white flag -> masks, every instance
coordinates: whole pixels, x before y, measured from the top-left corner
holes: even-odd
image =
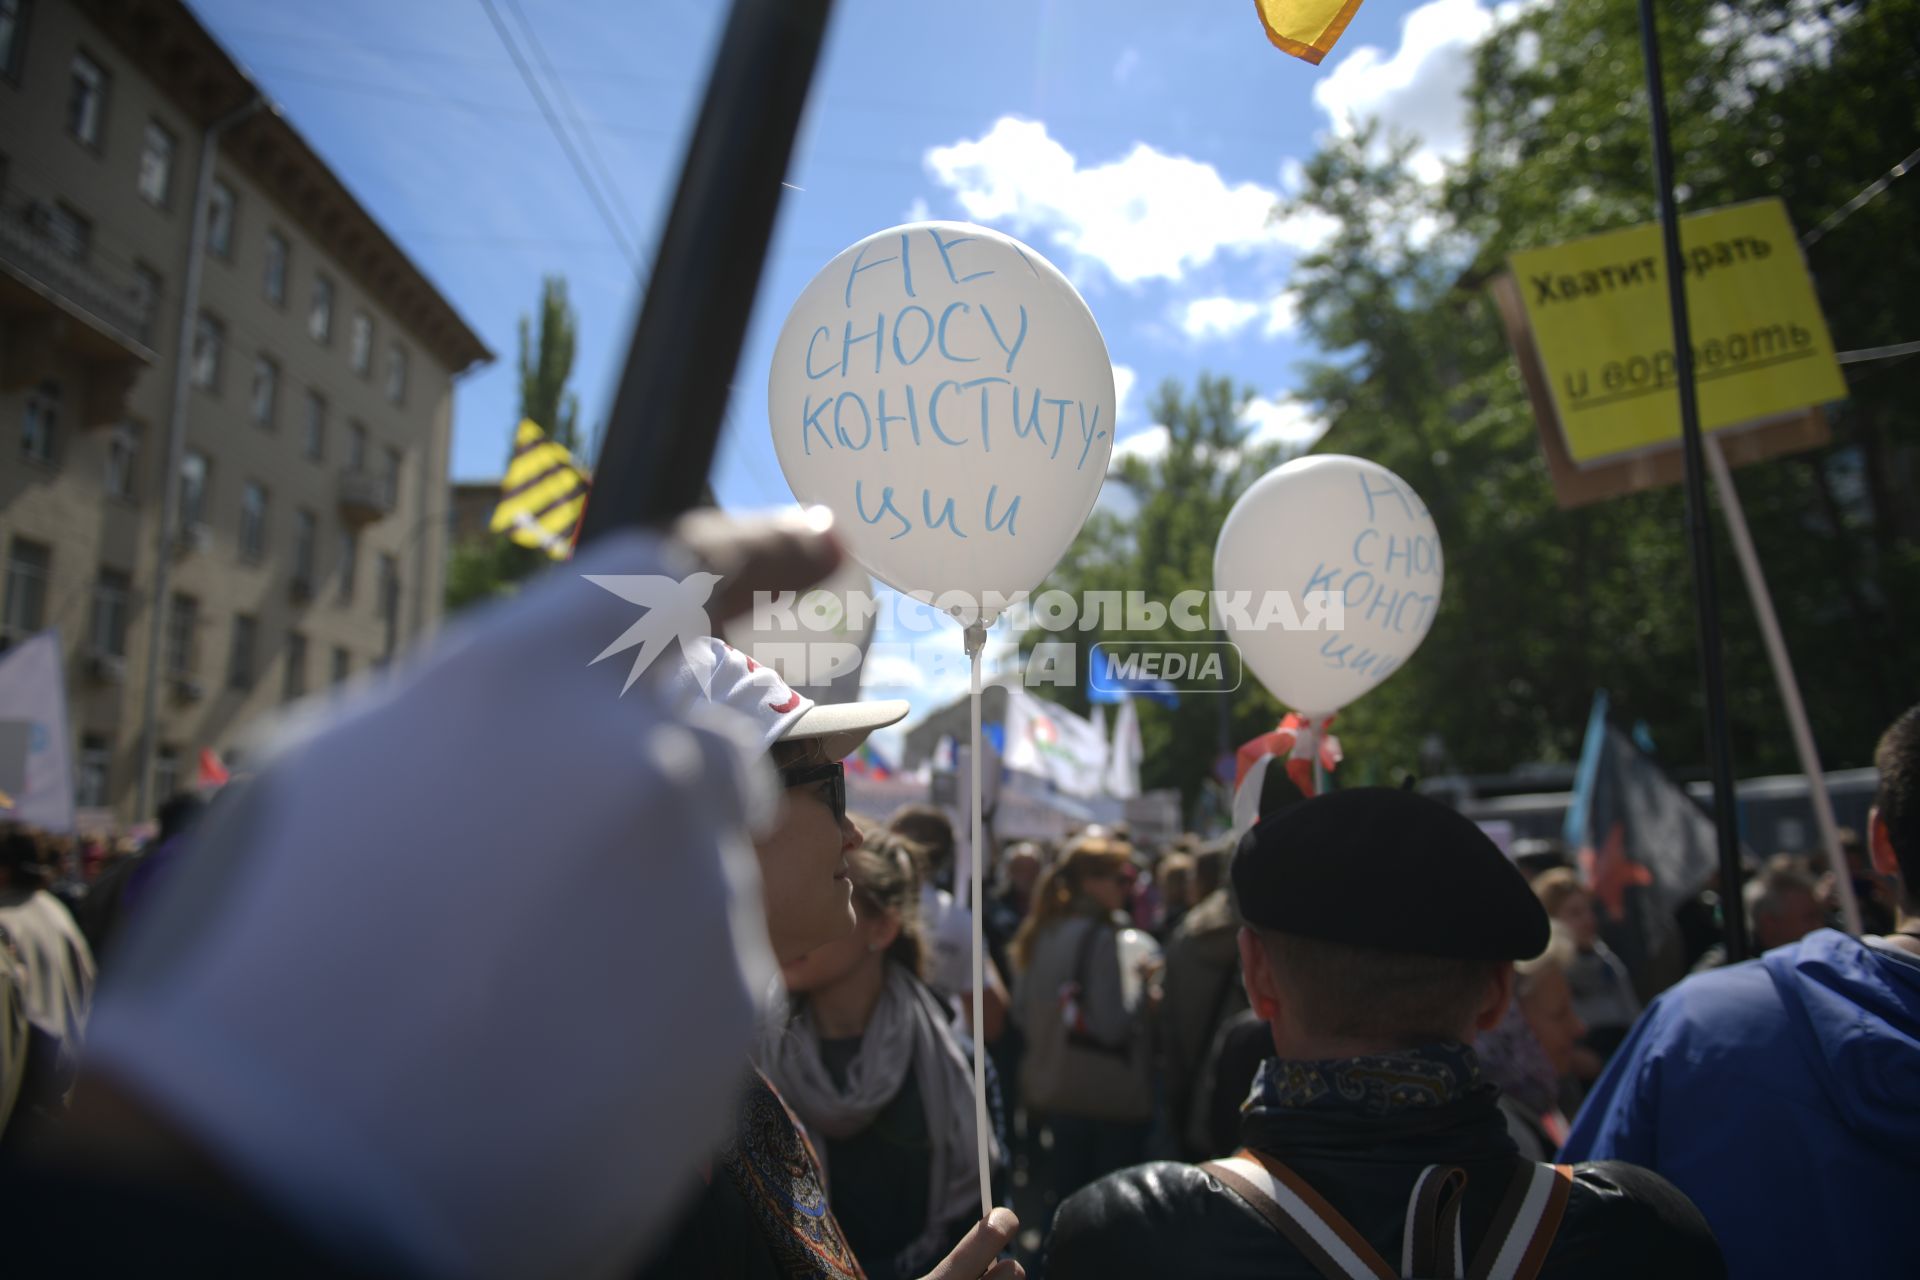
[[[1060,791],[1073,796],[1094,796],[1101,793],[1108,745],[1093,724],[1057,705],[1035,698],[1017,685],[1009,685],[1005,727],[1005,767],[1050,780]]]
[[[55,833],[71,832],[74,826],[75,792],[65,686],[58,633],[50,629],[27,640],[0,657],[0,726],[10,722],[25,726],[26,748],[22,776],[0,781],[0,791],[7,791],[14,802],[13,819]]]
[[[1124,699],[1116,716],[1108,767],[1106,771],[1106,791],[1112,796],[1121,799],[1137,798],[1140,794],[1139,772],[1143,751],[1134,699],[1130,695]]]

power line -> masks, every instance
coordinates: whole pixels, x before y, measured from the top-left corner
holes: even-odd
[[[1887,172],[1863,189],[1801,239],[1802,248],[1810,247],[1889,187],[1891,183],[1916,167],[1920,167],[1920,149],[1916,149]]]
[[[538,105],[550,129],[589,195],[597,211],[636,274],[642,274],[642,265],[639,257],[558,118],[500,15],[492,0],[479,0],[526,86]]]
[[[624,218],[624,224],[636,241],[640,239],[638,225],[607,168],[590,131],[582,120],[569,90],[549,59],[533,26],[517,0],[504,0],[518,21],[534,54],[563,108],[609,198]]]

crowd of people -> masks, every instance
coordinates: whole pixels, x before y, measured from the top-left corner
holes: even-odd
[[[905,703],[814,704],[720,640],[619,700],[597,670],[526,679],[525,656],[599,629],[603,593],[568,593],[569,574],[502,608],[330,723],[295,735],[259,776],[213,803],[171,802],[148,849],[107,861],[15,826],[0,833],[0,1192],[24,1226],[15,1255],[84,1275],[134,1265],[299,1274],[919,1277],[1653,1275],[1898,1274],[1897,1205],[1920,1186],[1920,911],[1902,887],[1920,874],[1920,707],[1899,717],[1880,744],[1877,807],[1841,870],[1782,854],[1729,894],[1711,886],[1674,923],[1694,975],[1659,992],[1608,947],[1600,913],[1563,848],[1535,841],[1509,856],[1453,809],[1409,791],[1359,788],[1269,802],[1250,832],[1149,842],[1122,827],[1087,826],[1057,840],[988,838],[980,1025],[957,816],[926,804],[871,817],[848,812],[843,760]],[[812,531],[706,524],[672,542],[625,538],[586,557],[627,573],[694,551],[750,589],[813,580],[836,552]],[[488,734],[508,723],[571,744],[543,766],[568,816],[523,812],[543,779],[493,761]],[[1850,874],[1876,928],[1862,939],[1835,930],[1832,875]],[[1710,921],[1741,908],[1762,959],[1729,966]],[[506,669],[527,687],[498,705],[463,697]],[[987,1133],[975,1111],[975,1040],[986,1048]],[[982,1219],[980,1151],[995,1205]]]

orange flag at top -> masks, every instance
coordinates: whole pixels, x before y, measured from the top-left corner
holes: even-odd
[[[1345,29],[1362,0],[1254,0],[1270,41],[1285,52],[1318,65]]]

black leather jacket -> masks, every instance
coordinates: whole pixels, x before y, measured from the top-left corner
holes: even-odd
[[[1279,1158],[1322,1194],[1385,1258],[1398,1262],[1409,1193],[1424,1166],[1435,1163],[1459,1165],[1469,1173],[1462,1220],[1466,1257],[1471,1263],[1506,1188],[1517,1154],[1490,1088],[1436,1106],[1384,1116],[1322,1111],[1289,1114],[1251,1113],[1241,1135],[1247,1145]],[[1161,1161],[1112,1174],[1064,1201],[1055,1219],[1046,1268],[1047,1280],[1116,1280],[1171,1277],[1318,1280],[1318,1272],[1248,1203],[1198,1166]],[[1717,1243],[1704,1219],[1682,1193],[1654,1172],[1614,1161],[1577,1165],[1571,1197],[1540,1276],[1545,1280],[1579,1277],[1717,1278],[1725,1275]]]

